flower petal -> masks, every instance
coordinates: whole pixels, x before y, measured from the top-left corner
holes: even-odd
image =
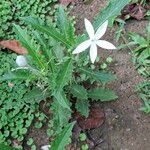
[[[95,34],[95,37],[94,38],[98,40],[99,39],[105,34],[108,24],[108,20],[104,22],[98,29]]]
[[[96,59],[97,55],[97,47],[95,43],[92,43],[90,49],[90,58],[92,63],[94,63]]]
[[[51,145],[45,145],[41,147],[41,150],[50,150]]]
[[[85,18],[84,20],[85,24],[85,27],[88,34],[91,40],[92,39],[94,38],[94,29],[90,21]]]
[[[106,49],[117,49],[114,45],[107,41],[103,40],[99,40],[95,43],[100,47]]]
[[[77,46],[77,47],[73,52],[73,54],[76,54],[81,52],[87,49],[91,44],[91,40],[87,40],[83,42]]]

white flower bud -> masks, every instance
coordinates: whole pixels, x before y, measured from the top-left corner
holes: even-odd
[[[27,61],[25,57],[26,56],[20,55],[18,56],[17,56],[16,60],[16,64],[20,67],[25,67],[29,64],[27,64]]]
[[[51,145],[50,147],[50,145],[45,145],[41,147],[41,150],[50,150]]]

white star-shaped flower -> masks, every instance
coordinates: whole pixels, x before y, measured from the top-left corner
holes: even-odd
[[[77,54],[84,51],[88,48],[90,47],[90,58],[92,63],[94,63],[96,59],[97,55],[97,46],[98,46],[105,49],[116,49],[116,47],[114,45],[107,41],[103,40],[99,40],[105,33],[108,25],[108,21],[105,21],[97,30],[95,34],[94,33],[94,29],[90,21],[86,19],[84,20],[85,24],[85,27],[90,39],[87,40],[78,45],[76,49],[73,52],[73,54]]]

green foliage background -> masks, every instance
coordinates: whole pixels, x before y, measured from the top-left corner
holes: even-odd
[[[14,37],[13,27],[13,23],[15,23],[21,25],[23,28],[25,25],[23,21],[21,21],[21,17],[30,16],[31,14],[34,18],[35,16],[39,18],[40,18],[45,22],[50,23],[48,22],[52,22],[52,17],[54,16],[55,12],[55,7],[57,0],[1,0],[0,3],[0,39],[13,39]]]

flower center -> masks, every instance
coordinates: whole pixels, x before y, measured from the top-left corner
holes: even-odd
[[[92,39],[91,40],[92,43],[96,43],[97,39],[94,38]]]

